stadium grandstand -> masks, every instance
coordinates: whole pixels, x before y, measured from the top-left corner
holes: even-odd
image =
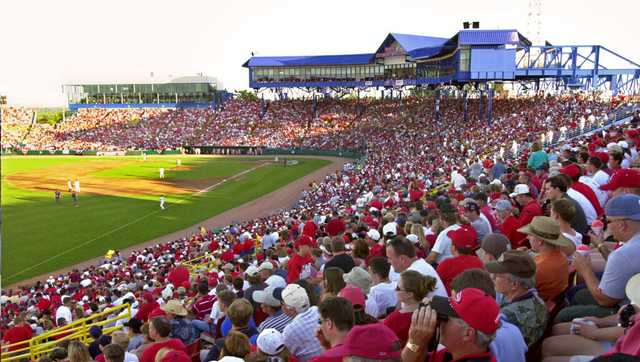
[[[212,77],[202,76],[187,76],[174,79],[167,83],[125,84],[94,84],[66,85],[62,88],[67,96],[70,110],[76,110],[82,108],[206,108],[214,108],[228,98],[229,94],[221,88],[218,80]]]
[[[189,237],[125,252],[111,250],[99,263],[1,290],[2,361],[36,360],[216,361],[553,361],[578,357],[585,361],[617,354],[640,358],[640,146],[639,65],[600,45],[536,46],[516,30],[465,29],[448,38],[390,33],[374,53],[324,56],[252,57],[242,65],[249,69],[249,86],[261,92],[274,92],[278,99],[221,96],[215,83],[178,81],[165,84],[65,85],[74,113],[57,126],[34,123],[30,109],[3,106],[3,146],[17,151],[160,150],[196,145],[215,147],[260,147],[267,154],[353,151],[354,158],[337,171],[308,186],[294,205],[257,219],[234,223],[215,230],[200,228]],[[628,63],[623,67],[605,65],[605,58]],[[346,97],[361,91],[375,96]]]

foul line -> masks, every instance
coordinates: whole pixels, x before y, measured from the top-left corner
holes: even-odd
[[[6,277],[9,280],[14,277],[34,269],[59,257],[67,254],[111,234],[123,229],[151,216],[164,211],[164,210],[156,210],[130,222],[96,237],[50,257],[40,262],[11,275]],[[207,192],[228,181],[236,179],[259,168],[264,167],[268,163],[264,163],[254,167],[240,172],[196,192],[184,198],[179,200],[180,201],[172,205],[177,205],[193,197]],[[165,210],[167,209],[171,206],[167,206]]]

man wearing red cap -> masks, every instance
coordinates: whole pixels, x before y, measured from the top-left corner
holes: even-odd
[[[483,263],[475,254],[475,250],[478,246],[476,232],[471,225],[466,224],[455,230],[449,232],[448,235],[452,241],[451,250],[453,257],[445,260],[439,265],[436,270],[446,288],[448,293],[451,293],[450,285],[454,278],[467,269],[480,268],[484,267]]]
[[[613,197],[624,194],[633,194],[640,195],[640,170],[636,169],[621,169],[612,176],[608,183],[600,187],[602,190],[610,192],[610,196]]]
[[[287,283],[292,283],[298,280],[307,278],[311,276],[311,266],[313,262],[313,259],[311,255],[313,240],[308,235],[302,235],[294,245],[297,250],[288,262],[287,267],[288,271],[287,276]]]
[[[475,288],[466,288],[454,296],[447,298],[437,296],[433,298],[429,306],[421,308],[414,314],[409,332],[409,340],[402,352],[402,361],[423,361],[438,362],[449,361],[486,362],[495,361],[495,357],[491,354],[489,347],[499,326],[500,310],[495,300],[484,292]],[[438,323],[440,330],[440,338],[439,342],[446,348],[434,352],[428,353],[427,346],[435,334]]]

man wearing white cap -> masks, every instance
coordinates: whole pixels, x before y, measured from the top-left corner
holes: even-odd
[[[510,197],[515,199],[518,204],[522,207],[518,220],[518,227],[523,227],[527,225],[537,216],[544,216],[541,208],[537,201],[533,198],[528,185],[524,184],[519,184],[514,188],[514,192],[510,194]],[[519,234],[520,237],[518,241],[521,243],[527,240],[525,234]]]
[[[316,332],[320,315],[317,307],[310,305],[309,298],[304,288],[296,284],[290,284],[282,291],[283,307],[284,313],[294,318],[285,328],[283,334],[285,344],[289,351],[300,361],[305,362],[324,351],[316,337]]]
[[[268,316],[260,325],[257,330],[261,332],[267,329],[275,329],[280,332],[283,332],[285,327],[291,322],[292,318],[289,316],[283,313],[281,306],[282,306],[282,294],[283,288],[270,286],[262,290],[253,292],[253,297],[254,301],[260,304],[260,309]]]
[[[268,286],[285,288],[287,284],[284,278],[274,273],[275,267],[272,262],[268,261],[264,261],[258,268],[261,277],[265,282]]]

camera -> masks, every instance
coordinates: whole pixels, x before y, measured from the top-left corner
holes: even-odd
[[[626,328],[630,327],[633,323],[632,324],[631,318],[635,313],[635,309],[633,305],[629,304],[622,308],[622,309],[619,314],[619,323],[621,327]]]

